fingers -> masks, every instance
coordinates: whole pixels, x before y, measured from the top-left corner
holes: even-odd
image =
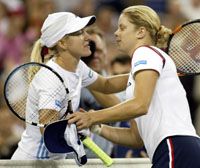
[[[85,124],[84,125],[84,121],[83,123],[80,119],[80,121],[76,122],[77,129],[80,130],[87,128],[89,127]]]
[[[78,117],[77,119],[76,115],[74,115],[75,113],[72,114],[67,116],[66,119],[68,120],[68,124],[76,123],[78,121]]]
[[[82,108],[80,108],[79,111],[82,112],[88,112],[86,111]]]
[[[77,127],[78,130],[81,130],[89,127],[88,125],[87,118],[84,118],[84,113],[80,112],[75,112],[77,113],[74,113],[70,115],[67,116],[68,124],[70,124],[75,123]]]

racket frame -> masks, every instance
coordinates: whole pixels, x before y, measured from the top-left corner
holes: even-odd
[[[167,48],[165,49],[166,53],[168,53],[169,55],[169,50],[172,38],[174,37],[174,35],[180,31],[181,31],[182,28],[190,24],[196,23],[200,23],[200,19],[197,19],[193,20],[186,22],[179,26],[175,28],[175,29],[169,37],[167,44]],[[200,73],[186,73],[182,71],[177,68],[178,74],[178,76],[183,76],[188,75],[186,76],[195,75],[199,75]],[[170,54],[169,56],[171,57]]]
[[[62,78],[54,69],[44,64],[35,62],[29,62],[24,64],[23,64],[17,67],[12,71],[11,71],[6,80],[4,86],[4,96],[6,103],[11,111],[12,111],[13,114],[23,121],[30,124],[34,126],[41,127],[46,127],[47,124],[41,124],[33,122],[30,122],[26,121],[26,119],[22,117],[16,112],[15,111],[10,104],[8,98],[7,100],[6,91],[6,87],[9,81],[12,76],[13,75],[20,69],[25,66],[34,65],[40,66],[42,69],[42,67],[46,68],[55,74],[59,79],[65,88],[66,94],[69,94],[69,90],[66,86],[63,79]],[[60,119],[64,118],[67,114],[69,111],[71,114],[71,100],[68,100],[68,107],[65,113]]]

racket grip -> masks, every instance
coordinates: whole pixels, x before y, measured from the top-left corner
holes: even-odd
[[[105,166],[106,165],[108,167],[112,165],[113,163],[113,159],[108,155],[98,146],[90,139],[92,138],[86,137],[82,138],[81,138],[84,145],[89,149],[101,159]]]

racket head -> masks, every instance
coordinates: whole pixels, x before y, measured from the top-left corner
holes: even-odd
[[[56,101],[58,96],[62,95],[63,100],[67,100],[67,98],[69,91],[60,75],[54,70],[50,67],[46,65],[34,62],[30,62],[19,66],[12,71],[8,76],[5,82],[4,87],[4,96],[6,103],[11,111],[20,119],[32,125],[40,127],[44,127],[48,124],[64,116],[66,111],[59,114],[59,110],[61,110],[61,107],[57,109],[53,108],[52,102],[54,101],[54,105],[61,106],[60,102]],[[44,93],[45,97],[40,96],[36,97],[34,92],[38,92],[40,91]],[[33,105],[38,103],[38,108],[33,109]],[[38,89],[35,89],[37,85]],[[40,103],[39,100],[43,100]],[[48,91],[50,92],[45,92],[45,90]],[[66,107],[62,107],[63,109]],[[47,87],[47,89],[44,88]]]
[[[189,21],[178,27],[175,30],[171,35],[169,39],[166,51],[173,60],[175,63],[177,70],[180,75],[196,75],[200,74],[200,24],[200,19],[196,19],[198,20]]]

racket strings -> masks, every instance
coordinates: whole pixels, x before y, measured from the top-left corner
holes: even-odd
[[[200,49],[199,51],[200,45],[200,23],[196,22],[198,23],[190,24],[189,24],[181,29],[181,31],[177,32],[173,37],[170,43],[169,52],[168,52],[174,61],[176,65],[178,70],[187,73],[200,73]]]
[[[43,125],[46,125],[55,121],[59,120],[59,115],[57,114],[59,114],[56,110],[48,109],[43,109],[39,111],[39,123]]]
[[[27,73],[28,71],[28,79],[27,79],[29,83],[29,85],[36,74],[40,69],[42,67],[36,66],[31,66],[30,68],[29,66]]]
[[[61,104],[60,109],[57,110],[47,109],[46,105],[48,105],[50,101],[51,102],[55,102],[56,96],[57,98],[59,94],[64,92],[62,84],[61,86],[57,86],[56,89],[57,90],[53,90],[55,91],[50,94],[52,95],[46,95],[48,96],[48,100],[47,98],[43,103],[43,106],[40,107],[42,110],[39,111],[39,122],[44,125],[51,123],[55,121],[58,121],[60,118],[59,112],[66,107],[65,106],[65,105],[62,106]],[[66,96],[63,100],[63,102],[66,101]],[[33,118],[35,117],[34,115]]]
[[[26,81],[26,72],[23,68],[23,70],[17,71],[10,77],[10,81],[9,79],[8,82],[6,86],[6,96],[8,100],[10,105],[16,113],[17,110],[17,114],[21,117],[23,118],[25,114],[25,109],[24,102],[26,101],[27,97],[27,96],[26,92],[28,91],[28,87]]]
[[[30,123],[37,123],[43,125],[45,125],[58,120],[62,114],[60,111],[65,109],[67,100],[67,97],[64,85],[56,75],[50,70],[46,68],[41,68],[37,65],[33,65],[29,64],[28,66],[23,66],[13,73],[10,77],[6,85],[5,91],[6,97],[12,110],[16,115]],[[41,91],[42,98],[37,94]],[[42,87],[39,90],[38,87]],[[60,101],[60,96],[62,98]]]
[[[46,97],[42,99],[42,103],[40,103],[39,108],[40,109],[38,114],[37,116],[35,112],[29,114],[28,120],[34,121],[39,123],[43,125],[46,125],[55,121],[59,120],[60,116],[59,113],[66,105],[63,103],[66,102],[67,97],[66,96],[65,89],[63,85],[58,78],[56,76],[52,78],[55,80],[49,80],[45,81],[47,82],[46,86],[48,86],[49,90],[49,92],[45,94],[43,92],[43,96]],[[34,102],[38,102],[38,97],[30,94],[28,98],[31,100],[31,104]],[[47,79],[49,78],[49,73],[43,73],[43,74],[42,78]],[[64,98],[60,101],[57,100],[58,97],[62,97]],[[55,104],[57,107],[59,108],[55,108]],[[61,96],[63,95],[63,92],[65,96]],[[54,75],[53,73],[50,75]],[[55,87],[52,87],[53,86]]]

